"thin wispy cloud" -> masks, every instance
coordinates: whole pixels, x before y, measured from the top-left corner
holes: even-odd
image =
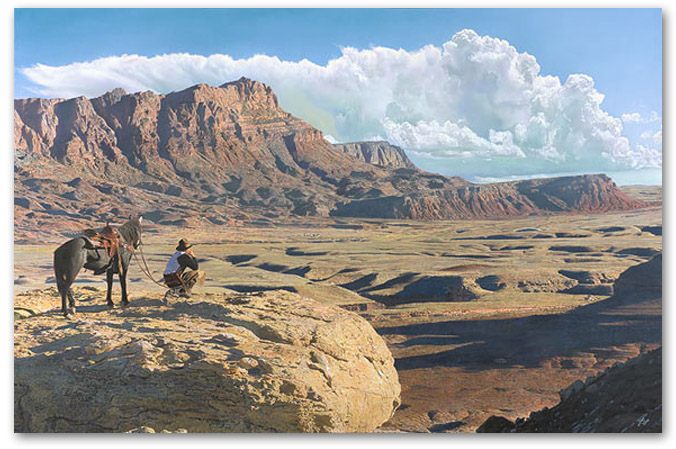
[[[650,131],[643,132],[640,137],[647,140],[652,140],[655,144],[662,145],[662,128],[661,125],[659,131],[654,132]]]
[[[639,124],[644,124],[661,122],[661,117],[653,110],[648,116],[644,116],[637,112],[630,113],[626,113],[622,114],[621,118],[624,123]]]
[[[307,60],[293,62],[266,55],[237,59],[221,54],[206,56],[187,54],[170,54],[151,57],[124,55],[54,67],[40,64],[20,70],[34,85],[38,94],[51,97],[97,96],[118,86],[130,92],[149,90],[166,94],[201,82],[216,85],[245,76],[265,82],[277,92],[283,107],[321,129],[337,141],[353,141],[382,137],[420,157],[473,164],[496,175],[579,171],[650,168],[662,167],[661,140],[652,139],[649,144],[632,145],[623,134],[623,123],[646,123],[661,119],[656,114],[644,117],[637,113],[628,113],[619,118],[609,115],[602,107],[604,96],[596,90],[592,77],[575,73],[562,82],[558,77],[542,75],[535,56],[519,51],[507,41],[463,30],[441,46],[428,45],[416,51],[378,47],[366,49],[343,48],[341,56],[322,66]]]

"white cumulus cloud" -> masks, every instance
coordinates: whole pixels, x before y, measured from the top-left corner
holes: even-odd
[[[525,157],[523,151],[513,143],[513,138],[510,131],[500,131],[490,130],[488,140],[476,135],[470,128],[447,121],[441,124],[434,120],[427,122],[422,120],[413,125],[408,122],[396,123],[386,117],[383,122],[387,136],[391,142],[402,147],[415,149],[419,152],[431,149],[439,155],[464,157],[487,156]]]
[[[572,74],[563,82],[557,77],[542,75],[535,56],[519,51],[506,41],[463,29],[441,46],[429,45],[414,51],[381,47],[366,49],[343,48],[341,56],[322,66],[307,60],[292,62],[262,54],[239,60],[223,54],[210,55],[172,54],[151,57],[125,55],[54,67],[40,64],[22,69],[21,73],[34,83],[37,94],[51,97],[96,96],[118,86],[130,92],[145,90],[166,93],[200,83],[216,85],[245,76],[265,82],[275,90],[283,107],[321,129],[337,141],[355,141],[381,136],[421,157],[449,161],[462,161],[462,168],[486,175],[520,174],[573,171],[598,171],[628,168],[661,167],[661,148],[639,145],[632,146],[623,133],[623,124],[659,119],[656,114],[644,118],[639,113],[624,114],[621,119],[611,116],[602,109],[603,96],[594,87],[593,78],[583,74]]]

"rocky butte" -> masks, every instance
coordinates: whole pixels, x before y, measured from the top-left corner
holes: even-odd
[[[15,99],[15,223],[19,240],[24,230],[59,227],[60,220],[70,223],[99,222],[138,212],[157,224],[223,224],[234,219],[255,220],[292,216],[332,216],[419,219],[469,219],[557,213],[590,213],[639,208],[647,205],[621,192],[605,174],[477,185],[458,177],[449,177],[418,170],[401,149],[384,142],[362,142],[332,145],[314,127],[284,111],[271,88],[259,82],[243,78],[215,87],[202,84],[164,95],[149,92],[127,93],[118,88],[97,98],[47,99]]]

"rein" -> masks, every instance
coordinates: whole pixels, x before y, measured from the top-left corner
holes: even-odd
[[[127,243],[127,239],[116,230],[114,232],[115,240],[110,240],[96,236],[110,257],[116,256],[118,263],[118,272],[122,274],[122,266],[120,248],[123,247],[131,251],[137,264],[144,275],[155,284],[163,288],[167,288],[167,285],[160,282],[154,278],[146,260],[142,247],[142,242],[141,238],[142,234],[142,226],[140,222],[138,224],[138,248],[136,248],[131,244]],[[185,290],[186,287],[181,276],[177,276]],[[141,260],[139,260],[136,250],[141,253]]]
[[[142,232],[142,226],[140,222],[138,223],[139,229],[139,242],[138,249],[141,254],[141,258],[143,265],[139,260],[136,252],[132,247],[132,253],[139,267],[144,275],[154,283],[163,288],[167,286],[159,282],[153,278],[152,273],[148,265],[143,252],[142,247],[142,242],[141,238]]]
[[[143,264],[139,261],[136,252],[133,252],[134,257],[142,272],[154,283],[162,288],[166,288],[165,285],[157,281],[153,278],[143,253],[142,244],[139,240],[139,252],[141,253],[141,257]]]
[[[138,223],[138,249],[141,254],[142,264],[139,260],[136,251],[133,245],[127,242],[127,238],[118,231],[107,224],[105,228],[110,228],[111,236],[105,235],[102,233],[97,233],[88,237],[98,241],[110,258],[117,257],[118,272],[122,275],[123,269],[122,262],[121,247],[130,250],[143,274],[147,277],[154,283],[162,288],[166,288],[166,285],[159,282],[153,278],[152,273],[143,254],[141,237],[142,233],[142,227],[140,221]]]

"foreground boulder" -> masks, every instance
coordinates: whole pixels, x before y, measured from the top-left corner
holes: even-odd
[[[211,432],[370,432],[390,418],[399,404],[400,384],[389,349],[368,323],[357,315],[283,290],[256,294],[206,295],[165,305],[157,298],[136,299],[127,310],[105,308],[99,293],[79,298],[79,313],[75,321],[66,321],[55,312],[19,319],[15,323],[15,432],[126,432],[145,427],[166,431]]]

